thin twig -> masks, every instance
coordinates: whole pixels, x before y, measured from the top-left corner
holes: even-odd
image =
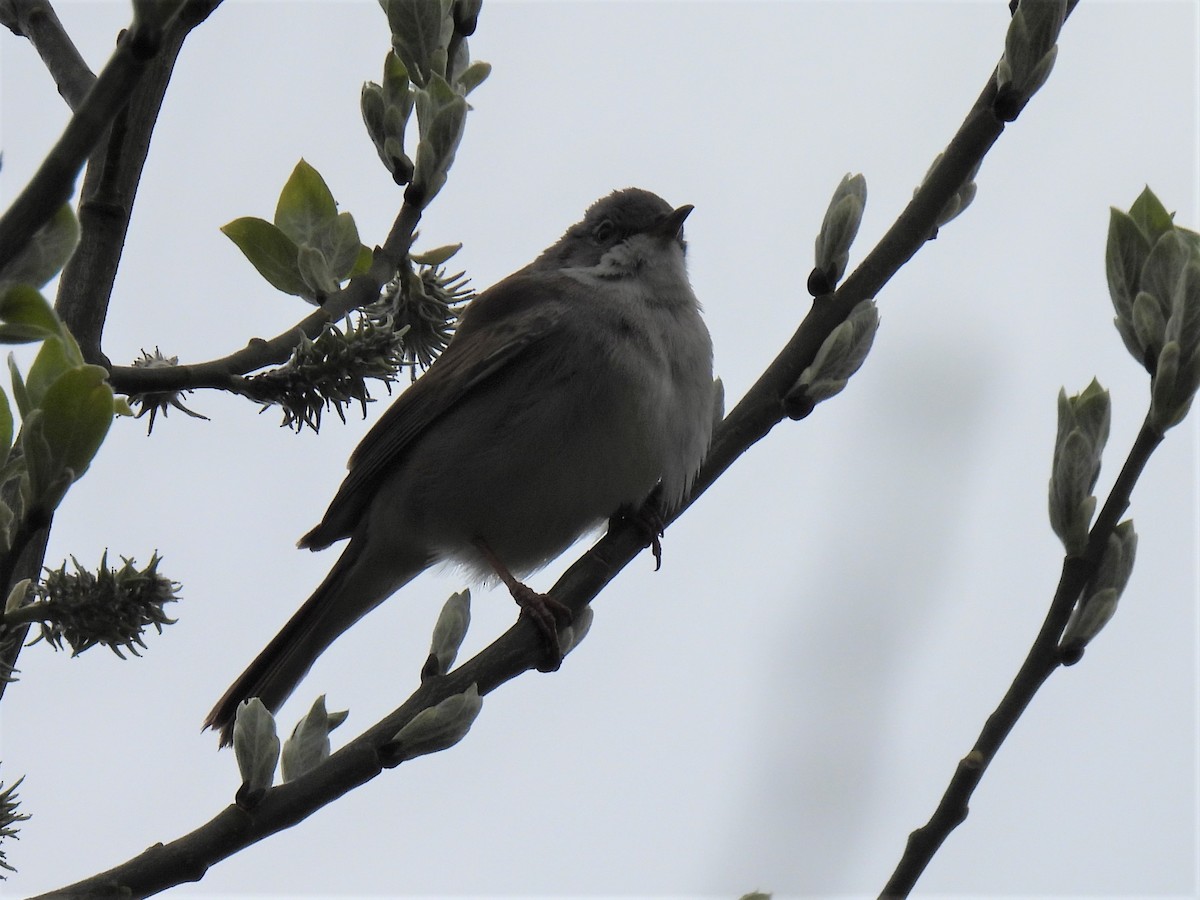
[[[38,170],[0,219],[0,268],[6,264],[21,251],[30,237],[70,198],[77,175],[116,114],[126,103],[145,71],[148,59],[134,53],[131,40],[123,39]]]
[[[1163,435],[1147,423],[1142,427],[1092,529],[1084,556],[1065,557],[1059,582],[1043,624],[1015,678],[992,714],[988,717],[971,751],[960,760],[945,792],[929,821],[909,835],[904,854],[883,890],[881,898],[905,898],[951,831],[966,819],[972,794],[1007,737],[1044,682],[1064,663],[1059,649],[1061,638],[1075,604],[1097,570],[1111,534],[1129,504],[1132,490]]]
[[[161,37],[161,46],[125,106],[113,110],[108,134],[88,165],[79,206],[81,239],[61,278],[55,308],[75,338],[88,362],[106,364],[100,345],[118,265],[122,256],[136,194],[168,83],[186,37],[215,10],[221,0],[189,0]]]
[[[0,22],[16,34],[26,37],[39,55],[56,84],[59,92],[73,112],[77,111],[96,79],[62,25],[49,0],[8,0],[7,4],[0,1]]]
[[[383,245],[376,251],[372,265],[366,273],[351,280],[345,288],[329,297],[321,307],[284,332],[268,340],[254,339],[242,349],[223,358],[203,363],[156,367],[112,366],[108,380],[117,392],[131,395],[152,392],[215,388],[236,391],[237,377],[286,361],[303,338],[314,339],[328,323],[338,321],[352,310],[376,301],[383,285],[393,277],[410,250],[421,213],[420,206],[405,200]]]

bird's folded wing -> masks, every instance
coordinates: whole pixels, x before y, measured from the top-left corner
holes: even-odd
[[[450,345],[423,376],[405,390],[369,431],[349,459],[349,472],[320,524],[299,540],[299,547],[319,550],[338,540],[350,536],[375,493],[380,480],[400,465],[403,454],[432,424],[474,390],[507,367],[516,364],[523,354],[555,329],[564,311],[554,299],[554,276],[527,274],[501,282],[474,299]]]

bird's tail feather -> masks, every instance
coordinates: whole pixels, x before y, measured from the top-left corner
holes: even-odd
[[[385,566],[368,564],[365,542],[353,539],[321,584],[226,692],[208,715],[203,727],[219,730],[221,746],[232,743],[232,730],[237,708],[242,701],[257,696],[273,713],[279,709],[318,658],[337,637],[425,568],[426,562],[415,563],[396,577],[394,559]],[[393,576],[381,581],[380,574]]]

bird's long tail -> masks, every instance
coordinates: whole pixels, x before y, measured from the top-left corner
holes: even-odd
[[[257,696],[273,713],[279,709],[323,652],[348,628],[423,570],[429,564],[423,560],[404,567],[393,558],[383,565],[372,563],[370,549],[363,540],[356,538],[351,541],[329,573],[315,591],[218,701],[204,722],[204,727],[219,730],[221,746],[230,745],[236,711],[242,701]]]

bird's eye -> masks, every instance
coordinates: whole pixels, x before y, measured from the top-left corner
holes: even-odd
[[[593,238],[597,243],[602,244],[609,242],[615,235],[617,230],[615,225],[611,220],[605,219],[600,222],[593,230]]]

